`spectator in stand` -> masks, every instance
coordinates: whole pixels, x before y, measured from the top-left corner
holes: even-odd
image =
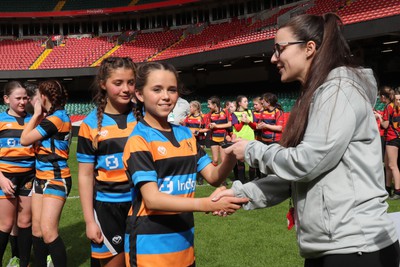
[[[302,87],[302,91],[291,113],[287,127],[279,143],[266,145],[256,141],[241,140],[224,150],[236,155],[237,159],[245,159],[249,165],[260,168],[267,177],[243,185],[239,181],[235,181],[232,188],[218,193],[214,198],[216,202],[223,196],[245,196],[252,200],[244,208],[251,209],[272,206],[292,197],[294,206],[289,211],[288,216],[289,222],[295,222],[300,253],[305,258],[304,267],[326,267],[330,266],[351,267],[398,267],[400,260],[399,244],[395,226],[387,212],[388,206],[386,202],[387,194],[384,187],[380,140],[373,111],[377,95],[376,81],[372,70],[362,68],[354,64],[350,48],[341,30],[343,24],[337,15],[328,13],[321,16],[306,14],[293,17],[277,31],[271,62],[277,66],[283,82],[299,81]]]
[[[184,126],[188,127],[191,131],[195,137],[197,142],[200,146],[200,147],[204,149],[205,145],[205,133],[209,130],[205,128],[207,123],[205,117],[202,113],[201,110],[201,106],[200,102],[196,101],[191,101],[190,104],[190,113],[184,120],[182,124]],[[198,180],[198,184],[201,185],[203,184],[203,177],[199,174]]]
[[[34,187],[34,192],[32,198],[32,223],[33,245],[35,256],[36,266],[47,266],[47,257],[49,253],[55,266],[60,267],[67,266],[67,257],[66,248],[58,230],[59,222],[64,205],[70,191],[72,184],[70,170],[68,164],[69,147],[71,135],[71,122],[67,113],[64,108],[67,101],[68,93],[58,80],[47,80],[39,84],[39,100],[35,104],[33,117],[24,128],[22,132],[20,141],[22,145],[27,146],[36,144],[36,177]]]
[[[390,195],[391,193],[391,181],[393,178],[394,186],[394,191],[391,199],[400,199],[400,175],[398,163],[398,156],[400,145],[400,92],[397,88],[394,93],[394,102],[386,106],[383,116],[383,120],[381,124],[383,128],[387,129],[386,142],[386,155],[387,162],[385,163],[386,173],[387,178],[386,181],[386,189]]]
[[[237,97],[236,104],[237,108],[235,112],[232,113],[232,117],[233,133],[237,138],[248,140],[255,140],[255,135],[254,131],[256,128],[256,124],[254,121],[254,116],[251,110],[248,109],[248,99],[244,95],[240,95]],[[245,165],[244,161],[237,161],[237,168],[238,178],[243,184],[247,180],[245,176]],[[254,180],[256,172],[254,168],[249,167],[249,180]]]
[[[260,121],[257,125],[257,129],[259,129],[262,131],[261,140],[264,144],[270,144],[279,142],[281,138],[283,130],[284,120],[284,113],[281,106],[278,102],[277,95],[270,93],[266,93],[262,95],[263,112]]]
[[[97,106],[84,120],[80,128],[78,136],[77,157],[79,164],[78,169],[79,191],[83,213],[86,225],[86,236],[91,242],[92,258],[98,259],[102,266],[124,266],[125,262],[124,251],[124,240],[126,225],[126,221],[131,204],[131,189],[122,161],[122,154],[127,140],[136,125],[136,120],[134,114],[134,104],[131,100],[134,94],[136,66],[130,58],[112,57],[103,60],[98,71],[95,82],[96,88],[96,94],[94,100]]]

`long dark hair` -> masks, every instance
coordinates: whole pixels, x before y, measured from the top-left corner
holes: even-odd
[[[40,83],[39,84],[38,89],[41,95],[42,95],[46,96],[49,100],[51,104],[51,108],[47,111],[47,115],[52,115],[55,111],[63,109],[67,103],[68,95],[66,88],[58,81],[56,80],[47,80]]]
[[[297,40],[314,41],[316,45],[316,52],[301,91],[300,97],[297,100],[291,112],[286,129],[279,144],[286,147],[295,147],[303,140],[304,134],[307,127],[309,111],[313,95],[317,88],[323,84],[331,70],[342,66],[355,67],[354,63],[351,56],[351,52],[348,44],[342,33],[342,23],[340,18],[336,14],[328,13],[321,16],[305,14],[294,17],[286,24],[280,28],[289,28],[297,39]]]
[[[283,110],[281,105],[278,103],[278,99],[276,95],[272,93],[267,93],[269,92],[262,94],[262,99],[263,99],[268,102],[271,106],[276,108],[280,110]]]

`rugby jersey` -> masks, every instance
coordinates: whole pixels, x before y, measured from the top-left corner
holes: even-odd
[[[104,202],[112,202],[116,203],[123,202],[131,202],[130,186],[125,171],[122,159],[123,151],[128,138],[136,124],[136,120],[132,112],[114,115],[104,113],[101,125],[101,130],[98,134],[97,123],[97,109],[94,109],[84,120],[80,127],[78,135],[77,158],[78,162],[83,163],[89,163],[94,164],[95,187],[94,196],[96,200]],[[98,148],[94,149],[92,143],[96,135],[98,135]]]
[[[272,111],[268,110],[264,110],[261,117],[261,121],[262,121],[267,124],[274,125],[279,125],[283,127],[284,121],[283,111],[275,107]],[[277,142],[281,139],[282,133],[283,132],[277,132],[271,131],[267,129],[263,129],[262,132],[262,142],[269,143],[273,142]]]
[[[20,143],[20,136],[25,126],[32,117],[28,114],[24,117],[16,117],[9,115],[8,111],[0,113],[0,171],[6,176],[26,173],[34,170],[35,162],[35,153],[32,145],[28,146],[22,146]]]
[[[193,114],[189,114],[185,119],[184,122],[184,126],[185,126],[194,131],[197,131],[201,129],[204,129],[206,125],[206,119],[204,115],[202,114],[195,116]],[[199,133],[196,137],[197,140],[204,140],[205,138],[205,134],[203,133]]]
[[[127,236],[125,240],[125,247],[130,259],[130,266],[169,266],[174,267],[194,265],[194,220],[192,212],[169,212],[148,209],[144,204],[139,188],[140,184],[144,182],[156,182],[160,192],[187,198],[193,198],[196,185],[196,174],[211,163],[211,159],[197,143],[194,137],[188,128],[176,125],[171,125],[172,131],[167,133],[151,128],[145,121],[139,121],[128,141],[124,151],[124,162],[129,176],[132,180],[134,187],[132,198],[133,215],[127,218]]]
[[[259,124],[257,123],[261,122],[262,114],[263,111],[259,112],[255,111],[253,111],[253,119],[256,124]],[[255,140],[261,141],[262,139],[262,131],[260,129],[256,129],[255,131],[254,129],[255,135]]]
[[[222,111],[218,112],[209,113],[208,117],[209,121],[209,123],[222,124],[229,123],[227,122],[232,120],[231,116],[228,112]],[[210,130],[211,136],[211,140],[218,143],[223,142],[227,133],[228,128],[214,128]]]
[[[36,148],[36,178],[46,180],[70,178],[71,177],[69,168],[67,162],[69,155],[69,146],[71,135],[71,121],[65,109],[55,110],[54,113],[44,118],[36,128],[43,137]]]
[[[400,137],[400,123],[399,125],[400,119],[400,110],[398,110],[394,107],[394,103],[390,103],[385,107],[383,115],[383,121],[389,121],[389,125],[387,129],[386,141],[390,141],[392,140]]]

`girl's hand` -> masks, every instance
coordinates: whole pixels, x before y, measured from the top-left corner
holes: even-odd
[[[210,129],[212,129],[216,128],[216,123],[210,123],[209,126]]]
[[[44,114],[45,114],[41,103],[39,102],[41,101],[36,101],[34,108],[34,112],[33,116],[39,119],[40,120],[44,118]]]
[[[12,182],[12,181],[2,175],[2,177],[0,177],[0,186],[3,192],[7,195],[13,195],[15,192],[15,186]]]
[[[86,234],[87,238],[93,242],[93,243],[100,244],[102,243],[104,238],[98,225],[96,222],[92,222],[94,223],[87,223],[86,226]]]

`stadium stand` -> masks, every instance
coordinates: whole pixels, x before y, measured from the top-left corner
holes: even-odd
[[[38,40],[0,40],[0,55],[1,59],[0,70],[15,70],[28,69],[29,67],[35,60],[46,48],[42,45],[42,41]]]
[[[50,11],[54,9],[59,1],[60,0],[35,0],[37,1],[29,0],[17,0],[19,1],[11,0],[2,0],[1,3],[0,8],[0,12],[25,12],[29,10],[29,11],[33,12]]]
[[[99,58],[109,50],[113,48],[114,44],[113,42],[110,42],[108,37],[97,37],[91,38],[86,37],[82,38],[66,38],[64,45],[56,46],[54,47],[52,52],[46,57],[38,69],[70,68],[83,67],[88,67]]]

